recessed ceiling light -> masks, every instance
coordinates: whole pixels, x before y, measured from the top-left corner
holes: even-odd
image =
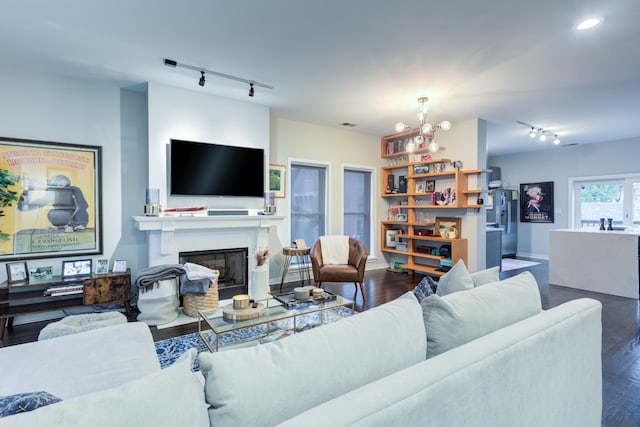
[[[577,25],[576,28],[578,30],[585,30],[590,29],[600,24],[601,20],[600,18],[591,18],[584,20]]]

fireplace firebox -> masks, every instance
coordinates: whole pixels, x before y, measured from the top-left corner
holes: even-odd
[[[248,294],[248,248],[231,248],[227,249],[182,252],[179,253],[179,263],[183,264],[188,262],[201,265],[208,268],[219,271],[218,286],[219,299],[230,299],[234,294]]]

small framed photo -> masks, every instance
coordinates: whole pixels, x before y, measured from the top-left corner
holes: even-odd
[[[400,222],[404,222],[408,221],[408,219],[407,214],[403,213],[400,213],[396,215],[396,221]]]
[[[416,186],[415,192],[418,193],[424,193],[425,191],[425,184],[423,183],[417,183]]]
[[[92,259],[84,259],[82,260],[62,261],[62,279],[70,278],[74,278],[86,276],[90,276],[92,271]]]
[[[425,191],[428,192],[434,192],[435,190],[435,180],[427,180],[425,184]]]
[[[109,260],[107,259],[97,259],[95,260],[94,273],[97,274],[104,274],[109,272]]]
[[[27,266],[27,262],[13,262],[6,264],[7,272],[7,281],[10,285],[12,283],[25,282],[29,280]]]
[[[40,281],[51,280],[53,277],[53,266],[42,266],[40,267],[29,268],[29,279],[32,281]]]
[[[403,231],[399,229],[385,229],[385,247],[391,248],[395,248],[396,246],[396,241],[397,235],[401,233]]]
[[[118,273],[123,273],[127,271],[127,261],[125,260],[115,260],[114,262],[112,271]]]

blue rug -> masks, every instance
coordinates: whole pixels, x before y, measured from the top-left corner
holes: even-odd
[[[280,332],[269,334],[272,339],[277,339],[288,336],[290,334],[283,332],[287,329],[292,328],[292,319],[282,321],[248,328],[219,335],[219,342],[220,350],[224,350],[225,346],[229,346],[247,341],[255,340],[261,336],[265,336],[268,330],[280,329]],[[175,337],[155,342],[156,352],[161,368],[163,369],[171,365],[186,351],[192,348],[197,348],[199,342],[197,332]],[[321,323],[320,312],[299,316],[296,321],[296,327],[299,332],[305,331]],[[334,322],[346,317],[350,316],[355,313],[350,309],[345,307],[338,307],[330,310],[331,314],[324,322],[325,324]],[[215,334],[211,331],[206,331],[205,334],[209,342],[215,342]],[[201,345],[200,351],[208,351],[204,344]],[[193,369],[198,371],[197,359]]]

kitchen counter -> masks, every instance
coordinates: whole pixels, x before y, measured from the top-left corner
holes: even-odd
[[[610,231],[594,229],[559,229],[550,231],[549,242],[549,280],[550,284],[563,286],[637,299],[639,298],[639,234],[637,230],[614,230]]]

